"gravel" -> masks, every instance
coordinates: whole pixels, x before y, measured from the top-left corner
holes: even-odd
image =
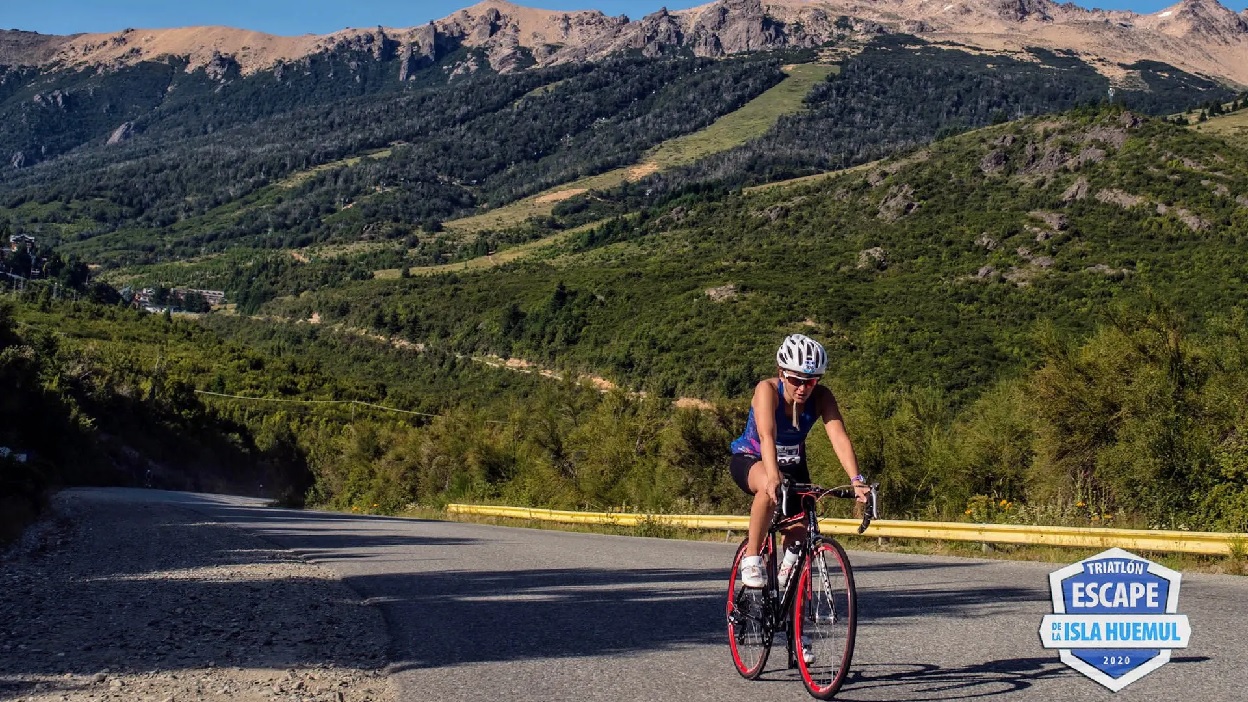
[[[29,529],[20,542],[0,558],[0,700],[149,700],[156,702],[203,700],[270,700],[348,702],[391,702],[396,699],[385,670],[388,637],[382,617],[331,572],[249,533],[211,521],[183,507],[63,493],[54,498],[54,515]]]

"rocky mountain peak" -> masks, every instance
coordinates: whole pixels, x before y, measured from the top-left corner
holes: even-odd
[[[989,0],[988,5],[1000,19],[1010,20],[1018,22],[1030,21],[1052,21],[1051,10],[1054,4],[1049,0]]]
[[[720,0],[708,6],[704,6],[694,19],[688,31],[689,42],[693,45],[694,52],[701,55],[714,56],[773,48],[789,45],[790,35],[785,32],[781,24],[767,14],[760,0]]]
[[[1188,71],[1248,83],[1248,9],[1236,14],[1215,0],[1183,0],[1161,12],[1146,16],[1124,11],[1087,10],[1067,2],[1059,5],[1052,0],[717,0],[685,10],[661,9],[636,21],[624,16],[611,17],[598,10],[556,11],[530,8],[505,0],[484,0],[441,19],[411,28],[348,29],[325,36],[280,37],[221,27],[195,27],[53,37],[31,33],[0,31],[0,65],[119,66],[170,55],[188,58],[191,70],[203,68],[222,78],[235,70],[243,74],[278,67],[314,53],[344,49],[372,55],[377,61],[400,57],[404,78],[460,45],[482,49],[492,69],[505,72],[530,66],[599,59],[620,51],[638,51],[651,57],[685,49],[706,57],[788,47],[810,47],[878,33],[905,32],[994,51],[1021,52],[1030,46],[1075,51],[1111,67],[1144,59],[1161,60]]]
[[[1248,35],[1248,24],[1242,14],[1237,14],[1219,3],[1218,0],[1180,0],[1180,2],[1148,16],[1149,22],[1140,23],[1168,36],[1182,37],[1199,41],[1215,41],[1223,44],[1243,42]]]

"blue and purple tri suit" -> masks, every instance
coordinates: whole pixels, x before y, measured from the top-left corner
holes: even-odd
[[[814,401],[815,393],[804,404],[795,428],[788,412],[788,405],[784,396],[784,382],[780,380],[777,387],[779,396],[775,413],[777,464],[780,471],[797,482],[810,482],[805,453],[805,440],[809,432],[819,419]],[[751,407],[744,432],[729,445],[733,456],[730,469],[735,482],[748,494],[753,494],[748,485],[748,473],[753,464],[761,460],[761,442],[757,429],[753,408]],[[816,393],[822,388],[816,387]]]

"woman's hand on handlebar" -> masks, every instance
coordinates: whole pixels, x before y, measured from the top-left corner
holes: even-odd
[[[778,472],[773,476],[769,475],[764,477],[764,481],[763,488],[761,492],[770,498],[771,504],[777,504],[779,501],[779,491],[782,481],[782,477]]]
[[[856,500],[861,503],[867,503],[871,490],[870,485],[863,483],[855,483],[854,488],[856,495]]]

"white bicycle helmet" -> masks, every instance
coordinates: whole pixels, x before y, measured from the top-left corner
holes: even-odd
[[[785,338],[778,350],[776,356],[777,365],[783,369],[809,375],[822,375],[826,372],[827,360],[827,355],[823,346],[814,340],[802,334],[792,334]]]

